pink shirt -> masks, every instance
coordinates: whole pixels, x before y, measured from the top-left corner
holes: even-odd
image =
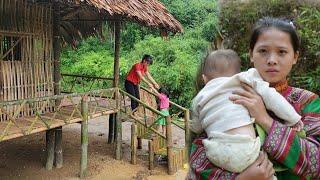
[[[160,93],[158,97],[160,101],[160,110],[169,108],[169,99],[166,95],[161,93],[161,95]]]

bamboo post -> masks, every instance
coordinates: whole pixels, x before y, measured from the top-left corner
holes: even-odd
[[[121,41],[120,37],[121,29],[121,23],[120,21],[116,21],[114,22],[115,32],[114,53],[114,74],[113,87],[117,88],[119,83],[119,76],[120,68],[119,64],[120,56],[120,45]],[[117,118],[115,117],[113,118],[109,118],[109,136],[108,143],[112,143],[117,139],[116,134],[117,134],[116,130],[118,126],[116,120]],[[115,99],[117,108],[118,108],[119,102],[119,93],[116,92],[114,98]]]
[[[61,50],[60,43],[60,5],[59,0],[54,0],[53,3],[53,48],[54,68],[54,94],[59,96],[60,92],[60,81],[61,77],[60,70],[60,54]],[[60,127],[55,129],[55,166],[60,169],[63,165],[63,161],[62,140],[62,127]],[[55,102],[55,107],[57,107],[60,103],[61,102],[57,99]]]
[[[148,142],[149,154],[149,170],[153,170],[154,168],[154,153],[153,140],[149,140]]]
[[[187,110],[186,108],[184,117],[185,123],[185,158],[186,162],[189,162],[189,156],[191,148],[191,139],[189,125],[190,117],[190,113],[188,108]]]
[[[109,117],[109,127],[108,140],[108,144],[112,144],[114,141],[114,137],[115,121],[115,114],[110,114]]]
[[[173,175],[175,172],[174,173],[173,158],[173,146],[172,131],[171,122],[171,118],[170,116],[166,116],[166,132],[167,148],[168,164],[168,173],[169,175]]]
[[[63,166],[63,162],[62,145],[62,127],[59,127],[55,129],[55,159],[54,163],[56,168],[61,168]]]
[[[136,164],[137,154],[137,127],[134,122],[133,124],[132,122],[131,129],[131,162],[132,164]]]
[[[88,96],[86,95],[82,98],[81,103],[81,112],[83,120],[82,119],[81,126],[81,154],[80,171],[80,178],[84,178],[86,176],[87,172],[87,165],[88,147]]]
[[[50,129],[52,130],[47,130],[46,133],[46,150],[47,154],[46,167],[47,170],[52,170],[54,158],[54,134],[55,136],[54,130]]]
[[[121,111],[117,111],[119,112],[116,116],[116,135],[117,133],[116,138],[116,159],[119,160],[121,159],[121,154],[122,150],[121,152],[122,142],[122,125],[120,117],[121,115]]]
[[[54,67],[54,91],[55,95],[60,94],[60,81],[61,77],[60,70],[60,53],[61,49],[60,44],[60,9],[59,0],[53,0],[53,49]]]
[[[141,137],[137,137],[137,143],[138,143],[137,147],[138,149],[142,149],[142,141]]]
[[[121,29],[121,23],[120,21],[116,21],[114,22],[115,28],[115,46],[114,52],[115,50],[114,57],[114,76],[113,87],[118,87],[119,79],[119,74],[120,70],[119,66],[120,52],[120,45],[121,41],[120,37]]]

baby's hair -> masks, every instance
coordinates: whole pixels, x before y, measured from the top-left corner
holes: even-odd
[[[163,93],[164,94],[169,98],[169,94],[168,90],[164,87],[160,87],[159,89],[159,93]]]
[[[256,43],[260,35],[267,30],[271,28],[274,28],[283,32],[287,33],[290,37],[291,43],[295,53],[296,52],[299,51],[300,45],[300,39],[297,32],[294,24],[292,20],[281,19],[281,18],[264,17],[264,18],[258,20],[254,26],[251,36],[250,41],[250,50],[253,50]]]
[[[197,91],[201,90],[202,88],[205,84],[203,80],[202,75],[205,75],[208,80],[214,79],[214,78],[223,76],[228,76],[233,75],[240,72],[241,70],[241,62],[240,58],[236,52],[230,49],[220,49],[222,50],[211,51],[213,52],[208,53],[206,57],[202,60],[201,64],[199,67],[197,75],[196,85]]]

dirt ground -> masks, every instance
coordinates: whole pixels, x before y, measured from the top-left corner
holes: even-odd
[[[28,179],[32,180],[53,179],[79,179],[78,176],[80,165],[80,155],[81,151],[80,146],[80,124],[73,124],[63,127],[63,151],[64,163],[62,168],[49,171],[44,168],[45,160],[45,133],[39,133],[28,136],[7,141],[0,143],[0,179]],[[94,180],[107,179],[113,180],[132,179],[137,179],[160,180],[164,179],[168,180],[181,179],[185,179],[187,169],[181,170],[174,175],[170,176],[166,174],[166,166],[155,163],[156,168],[152,171],[148,170],[147,153],[147,142],[143,141],[143,150],[138,152],[138,156],[137,165],[130,164],[130,122],[123,122],[123,158],[119,161],[114,159],[114,145],[107,144],[108,122],[106,117],[101,117],[89,121],[89,136],[88,159],[88,175],[86,179]],[[174,143],[179,144],[184,144],[184,132],[178,129],[174,129],[175,136]]]

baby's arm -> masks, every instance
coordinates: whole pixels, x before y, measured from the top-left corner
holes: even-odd
[[[295,110],[289,102],[280,94],[273,88],[267,87],[263,81],[258,81],[256,86],[255,89],[262,97],[266,106],[266,108],[272,111],[280,118],[286,121],[286,123],[290,126],[292,126],[296,124],[300,121],[301,121],[301,117]]]
[[[258,72],[254,69],[249,69],[247,72],[239,73],[239,80],[249,85],[262,97],[264,102],[267,109],[272,111],[273,112],[280,118],[284,120],[285,120],[287,125],[292,126],[296,124],[301,120],[301,116],[297,113],[290,103],[279,93],[273,88],[269,87],[269,83],[264,81],[263,81]],[[298,126],[300,127],[302,122],[300,122]]]

